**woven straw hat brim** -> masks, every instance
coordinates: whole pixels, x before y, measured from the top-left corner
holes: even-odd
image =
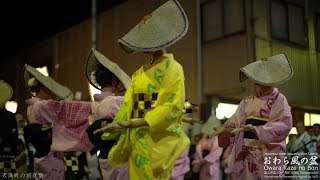
[[[239,78],[241,82],[247,79],[248,78],[257,83],[258,84],[268,86],[272,86],[284,83],[285,82],[290,79],[293,75],[293,69],[291,64],[285,54],[281,54],[266,58],[269,60],[263,61],[258,61],[251,63],[244,67],[240,69],[240,71]]]
[[[118,77],[118,78],[123,84],[126,89],[127,89],[131,82],[131,78],[115,63],[111,61],[102,54],[96,50],[94,49],[92,49],[89,53],[87,60],[86,59],[85,70],[86,76],[91,85],[92,85],[96,88],[101,90],[101,88],[97,83],[93,82],[92,81],[90,77],[91,77],[91,73],[96,70],[99,64],[101,64],[108,69],[114,74]]]
[[[28,85],[29,78],[30,79],[34,77],[42,84],[47,88],[60,99],[66,99],[70,100],[73,99],[73,93],[66,87],[60,84],[54,80],[50,77],[44,75],[37,70],[33,67],[29,65],[25,64],[25,65],[22,71],[22,80],[25,87],[32,95],[34,95]]]
[[[129,32],[125,36],[118,40],[120,45],[127,53],[138,52],[155,51],[166,48],[172,45],[178,41],[187,33],[189,24],[186,14],[181,6],[178,1],[174,0],[170,0],[164,4],[157,9],[149,15],[148,15],[141,21]]]
[[[6,82],[2,80],[0,80],[0,107],[2,107],[5,103],[11,99],[13,92],[12,87]]]

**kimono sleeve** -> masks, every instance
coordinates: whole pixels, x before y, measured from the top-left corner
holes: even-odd
[[[56,121],[53,123],[58,123],[63,125],[66,129],[70,128],[73,133],[77,131],[79,131],[79,133],[82,133],[80,129],[81,129],[85,130],[89,125],[88,116],[91,110],[91,102],[81,101],[71,101],[67,100],[55,101],[49,100],[47,104],[47,109],[58,112],[57,113],[57,118],[53,121]]]
[[[122,106],[126,107],[127,113],[126,111],[125,116],[119,116],[118,113],[120,112],[117,112],[116,117],[119,118],[115,120],[117,121],[124,120],[130,120],[131,117],[130,117],[133,104],[133,84],[135,80],[136,72],[132,75],[132,80],[128,88],[127,89],[123,99],[123,103]],[[122,111],[121,113],[123,113]],[[122,107],[121,108],[122,110]],[[121,117],[123,118],[120,118]]]
[[[123,99],[123,97],[117,96],[109,96],[102,101],[98,103],[99,102],[92,102],[91,111],[94,118],[95,119],[101,119],[108,118],[113,119],[116,114],[122,103]]]
[[[243,99],[240,103],[236,111],[223,125],[225,128],[235,129],[233,128],[239,128],[241,124],[246,117],[245,113],[245,109],[246,103],[247,103],[245,99]]]
[[[116,113],[114,119],[113,117],[113,122],[130,120],[128,119],[130,118],[128,115],[128,109],[132,107],[132,103],[133,91],[132,82],[127,89],[127,90],[123,99],[123,102]],[[113,140],[118,138],[122,132],[125,132],[122,129],[121,131],[113,132],[104,132],[101,137],[104,140]]]
[[[48,106],[48,100],[33,99],[31,100],[27,100],[27,104],[29,105],[27,111],[27,116],[30,123],[51,124],[54,119],[56,119],[57,115],[58,114],[60,109],[58,108],[59,109],[52,108]],[[53,101],[54,104],[58,105],[60,103],[57,101]]]
[[[223,149],[219,147],[218,142],[218,138],[216,137],[214,137],[214,139],[212,143],[212,148],[211,146],[210,152],[204,159],[209,162],[211,163],[215,163],[215,161],[219,160],[222,153]]]
[[[247,102],[244,98],[240,103],[236,111],[223,125],[226,128],[232,129],[237,128],[239,128],[241,124],[241,123],[245,122],[243,120],[246,118],[245,113],[245,107]],[[234,142],[231,142],[233,136],[229,133],[227,132],[223,132],[218,135],[218,143],[220,147],[225,147],[229,146]]]
[[[286,99],[283,95],[279,93],[279,95],[272,106],[269,117],[268,121],[265,125],[257,126],[254,127],[256,131],[258,137],[260,141],[267,144],[271,143],[275,143],[284,141],[288,135],[292,127],[292,117],[289,106]]]
[[[145,120],[148,124],[151,132],[168,131],[173,132],[178,134],[182,131],[181,124],[182,110],[185,99],[184,76],[182,67],[178,63],[173,63],[166,73],[161,83],[161,87],[158,93],[158,99],[157,97],[156,107],[152,110],[146,113]],[[176,124],[179,122],[180,126]]]
[[[202,141],[204,141],[204,139],[200,139],[202,140],[196,145],[196,148],[195,159],[200,160],[204,159],[203,158],[202,149],[203,151],[202,145]]]
[[[113,122],[121,121],[122,120],[127,120],[127,107],[124,103],[119,109],[113,120]],[[104,132],[101,136],[102,139],[105,140],[113,140],[118,139],[118,138],[122,132],[126,131],[124,130],[120,130],[118,131],[108,132]]]

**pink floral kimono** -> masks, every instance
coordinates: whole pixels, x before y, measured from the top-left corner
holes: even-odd
[[[87,127],[89,126],[88,117],[91,110],[91,102],[60,100],[62,101],[46,100],[41,100],[37,98],[33,98],[26,101],[29,106],[27,112],[28,118],[31,123],[52,124],[52,140],[51,151],[63,152],[76,151],[88,151],[94,147],[90,142],[86,132]]]
[[[89,125],[88,116],[91,111],[94,119],[113,118],[120,106],[123,100],[123,97],[117,96],[113,96],[109,91],[109,95],[100,102],[71,101],[65,100],[58,101],[50,100],[41,100],[37,98],[27,100],[28,108],[28,118],[31,123],[49,124],[52,123],[52,128],[53,140],[51,148],[52,151],[59,151],[63,152],[74,151],[81,151],[83,152],[91,150],[93,146],[90,142],[88,137],[86,131]]]
[[[220,159],[221,154],[222,156],[223,149],[219,147],[218,142],[218,137],[208,138],[205,137],[200,140],[196,147],[196,150],[195,161],[198,161],[198,163],[194,164],[193,169],[194,172],[199,172],[200,170],[200,180],[214,180],[219,179]]]
[[[221,145],[225,142],[223,146],[227,146],[230,142],[231,146],[231,152],[228,163],[228,172],[226,173],[238,174],[238,179],[280,179],[283,172],[283,164],[284,154],[286,150],[286,144],[285,140],[289,133],[292,127],[292,116],[285,96],[278,92],[278,88],[272,88],[267,94],[261,97],[250,96],[243,99],[240,104],[236,112],[224,125],[225,127],[234,128],[240,127],[241,125],[250,124],[254,126],[256,133],[248,132],[242,132],[234,136],[233,137],[225,133],[219,135],[219,145]]]
[[[124,100],[122,96],[113,96],[111,92],[105,92],[94,96],[96,102],[72,101],[63,100],[59,101],[47,100],[41,100],[36,98],[27,100],[28,108],[28,117],[30,122],[34,123],[47,124],[52,123],[52,133],[53,137],[52,140],[51,151],[65,152],[72,151],[80,151],[85,152],[91,150],[93,147],[87,135],[86,130],[89,126],[88,116],[91,111],[94,119],[113,118]],[[101,164],[102,171],[119,171],[119,169],[126,167],[120,167],[117,169],[112,168],[109,164]],[[102,161],[100,162],[104,163],[107,161]],[[106,170],[102,168],[106,166]],[[111,172],[103,173],[103,174],[107,174]]]

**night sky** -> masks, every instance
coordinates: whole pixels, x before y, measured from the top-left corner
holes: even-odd
[[[7,0],[2,2],[0,9],[1,34],[0,53],[0,57],[1,59],[31,46],[37,42],[45,39],[85,20],[91,17],[91,0]],[[97,5],[98,13],[104,11],[113,6],[125,1],[126,0],[97,0]]]

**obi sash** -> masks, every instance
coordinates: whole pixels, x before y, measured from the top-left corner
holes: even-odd
[[[246,123],[246,125],[251,124],[253,126],[259,126],[263,125],[267,123],[267,119],[257,118],[248,118],[246,121],[245,125]],[[249,131],[245,131],[244,134],[244,138],[251,139],[257,139],[258,141],[258,138],[254,132]]]
[[[79,171],[79,161],[77,156],[73,155],[73,153],[64,153],[65,168],[65,172],[72,172]]]
[[[144,118],[145,114],[149,111],[155,108],[155,104],[158,96],[158,93],[136,93],[135,95],[134,93],[133,104],[133,108],[131,118]]]

